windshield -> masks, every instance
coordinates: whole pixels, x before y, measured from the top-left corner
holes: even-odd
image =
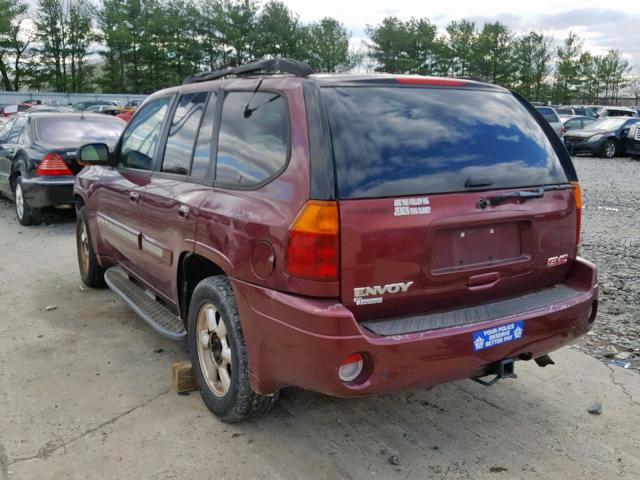
[[[50,117],[37,119],[36,124],[36,136],[41,142],[49,144],[55,144],[66,147],[75,146],[93,142],[116,143],[126,124],[122,121],[113,117],[105,116],[104,118],[86,117],[64,117]]]
[[[549,139],[531,114],[509,93],[472,90],[388,87],[324,87],[322,93],[328,118],[333,146],[339,197],[344,198],[377,197],[464,191],[471,185],[494,189],[565,183],[567,178]]]
[[[589,125],[589,129],[611,130],[615,130],[619,128],[629,120],[626,118],[604,118],[595,121]]]

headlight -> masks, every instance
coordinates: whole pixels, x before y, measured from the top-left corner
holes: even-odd
[[[588,141],[597,141],[603,138],[604,136],[604,134],[597,134],[588,138]]]

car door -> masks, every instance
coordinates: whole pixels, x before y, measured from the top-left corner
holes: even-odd
[[[140,110],[124,132],[118,146],[117,166],[103,170],[96,193],[98,229],[106,255],[112,257],[122,266],[142,281],[148,282],[141,251],[141,199],[142,193],[150,181],[162,133],[172,97],[162,97],[149,102]]]
[[[203,198],[205,187],[197,181],[199,177],[190,177],[191,166],[201,121],[209,98],[211,106],[208,110],[209,118],[214,114],[216,94],[202,91],[182,94],[178,100],[170,122],[166,138],[156,169],[142,195],[142,253],[148,274],[157,291],[168,301],[176,303],[178,298],[177,283],[177,270],[182,253],[194,251],[197,218],[197,209]]]
[[[0,139],[0,190],[8,194],[12,193],[10,182],[10,177],[12,170],[13,159],[18,147],[18,140],[21,133],[29,118],[25,116],[16,116],[14,120],[10,121],[10,128],[4,131],[6,136]]]

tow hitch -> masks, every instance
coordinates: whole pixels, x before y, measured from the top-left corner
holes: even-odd
[[[514,372],[514,368],[515,364],[513,359],[504,359],[488,365],[483,373],[479,376],[471,377],[472,380],[484,386],[488,387],[493,385],[501,379],[508,378],[517,378],[517,376]],[[483,380],[483,378],[490,375],[495,375],[491,380]]]

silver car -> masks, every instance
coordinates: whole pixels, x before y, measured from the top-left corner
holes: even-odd
[[[553,107],[545,106],[539,106],[535,107],[538,111],[547,121],[553,129],[561,138],[564,133],[564,129],[562,124],[556,111]]]

